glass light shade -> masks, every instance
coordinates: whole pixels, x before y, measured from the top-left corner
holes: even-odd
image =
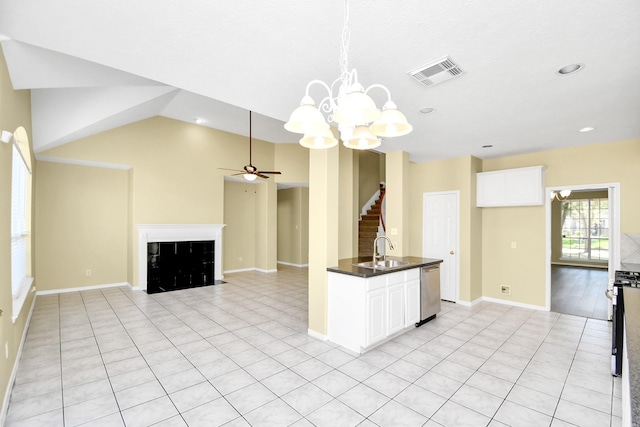
[[[372,134],[367,126],[361,125],[357,126],[353,132],[351,139],[343,142],[343,145],[348,148],[362,150],[372,149],[377,147],[381,145],[381,143],[376,136]]]
[[[257,175],[253,174],[243,174],[244,179],[248,181],[255,181],[257,179]]]
[[[396,109],[384,109],[379,117],[370,127],[371,132],[378,136],[387,137],[393,137],[405,135],[411,132],[413,128],[408,122],[403,113]]]
[[[294,133],[309,134],[314,134],[329,129],[329,126],[321,112],[316,108],[311,97],[306,96],[302,101],[300,106],[293,111],[287,123],[285,123],[284,128],[289,131]]]
[[[306,148],[315,149],[326,149],[331,148],[337,145],[338,141],[330,130],[326,130],[316,134],[305,135],[299,142],[302,146]]]
[[[337,110],[333,116],[333,121],[340,124],[360,125],[374,122],[380,115],[380,111],[376,106],[373,100],[362,91],[356,90],[345,95],[338,100]]]

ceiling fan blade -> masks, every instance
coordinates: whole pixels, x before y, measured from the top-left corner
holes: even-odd
[[[258,173],[265,174],[281,174],[281,172],[277,171],[258,171]]]
[[[238,169],[234,169],[222,168],[217,168],[220,170],[225,170],[237,172],[244,172]]]
[[[255,174],[259,177],[264,179],[268,179],[270,177],[265,175],[264,175],[260,172],[256,172]]]

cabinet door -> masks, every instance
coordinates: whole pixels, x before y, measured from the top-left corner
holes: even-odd
[[[388,336],[403,329],[405,324],[404,306],[405,302],[404,295],[404,283],[397,284],[388,286],[387,291],[388,322]]]
[[[405,328],[420,321],[420,280],[413,280],[406,283],[405,288],[405,305],[406,309],[405,322]]]
[[[386,301],[385,288],[367,292],[366,297],[366,342],[365,346],[369,346],[386,338],[387,334],[387,328],[385,312],[386,310]]]

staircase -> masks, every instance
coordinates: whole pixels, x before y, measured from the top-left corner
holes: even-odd
[[[380,188],[380,194],[377,200],[370,206],[365,215],[363,215],[359,222],[359,234],[358,257],[373,257],[373,244],[378,232],[378,227],[380,223],[380,219],[383,197],[384,199],[385,189],[381,183]]]

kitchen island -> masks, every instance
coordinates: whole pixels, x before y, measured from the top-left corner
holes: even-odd
[[[356,354],[361,354],[382,343],[411,329],[420,321],[420,271],[422,267],[437,266],[443,261],[439,259],[410,257],[386,257],[387,260],[399,265],[389,268],[364,268],[356,264],[371,261],[371,257],[340,259],[337,266],[328,268],[328,339]]]

